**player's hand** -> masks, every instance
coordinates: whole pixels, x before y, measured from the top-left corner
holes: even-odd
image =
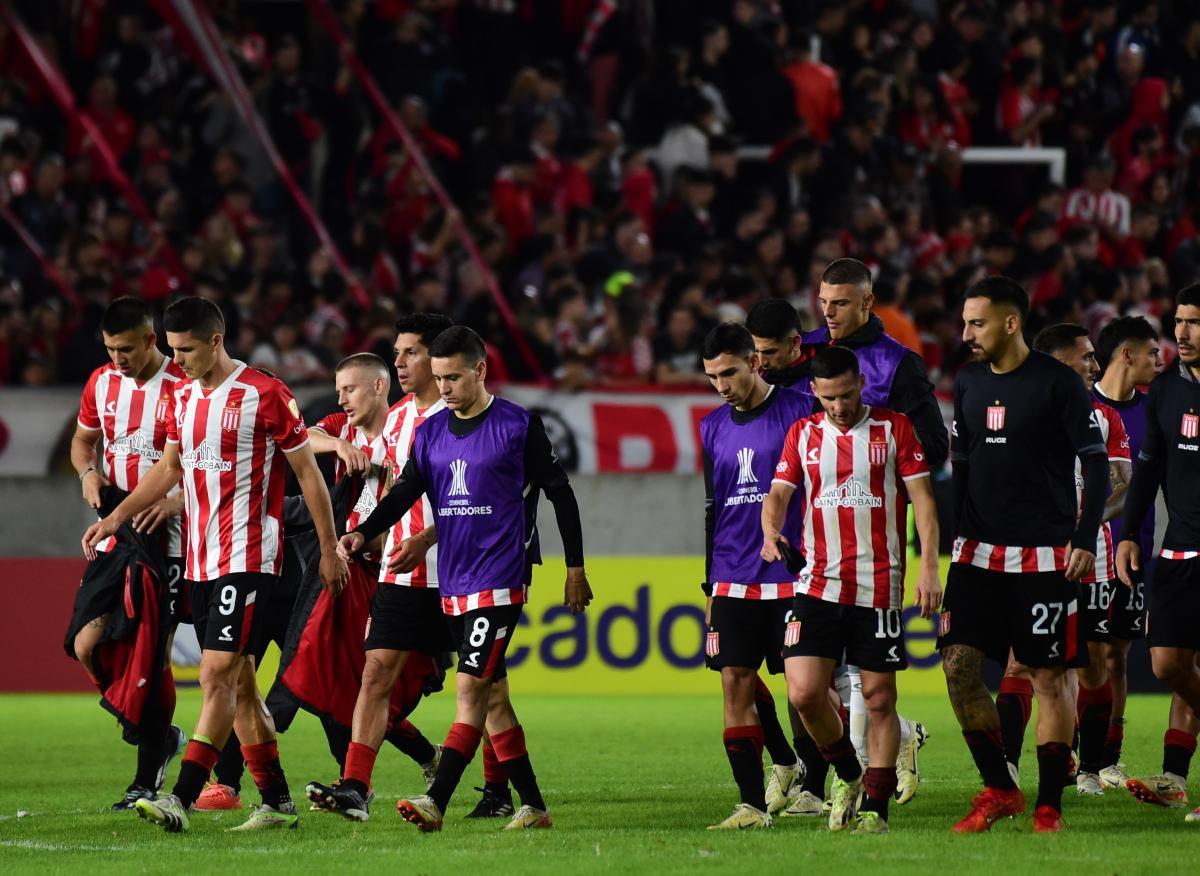
[[[369,472],[371,467],[370,457],[363,451],[346,441],[341,441],[337,446],[336,454],[343,463],[349,474],[365,474]]]
[[[82,539],[82,544],[84,555],[90,561],[94,561],[97,555],[96,545],[108,538],[116,534],[121,525],[112,514],[92,524],[85,533]]]
[[[786,541],[782,536],[777,533],[764,533],[764,540],[760,555],[763,560],[769,562],[783,561],[783,558],[778,546],[777,542],[781,540]]]
[[[1082,548],[1073,548],[1069,556],[1066,574],[1067,579],[1074,582],[1079,580],[1094,569],[1095,561],[1095,554]]]
[[[419,537],[405,538],[391,556],[388,565],[390,572],[397,574],[401,574],[410,572],[417,568],[424,560],[429,548]]]
[[[942,590],[937,570],[921,570],[918,577],[915,594],[916,604],[919,608],[921,618],[930,619],[937,611],[940,605],[942,597]]]
[[[1135,585],[1135,574],[1141,570],[1140,545],[1134,540],[1123,540],[1118,543],[1115,560],[1117,575],[1122,584],[1131,588]]]
[[[338,542],[336,552],[338,557],[343,561],[347,561],[363,547],[365,540],[363,536],[356,532],[345,534]]]
[[[338,596],[345,588],[349,575],[347,563],[340,555],[340,543],[336,552],[322,551],[319,567],[319,572],[322,585],[334,597]]]
[[[84,477],[81,484],[83,497],[88,504],[95,509],[99,509],[101,505],[101,488],[111,484],[98,469],[94,469]]]
[[[182,491],[173,496],[164,497],[153,505],[135,515],[131,522],[135,532],[153,533],[161,525],[182,512],[184,501]]]
[[[573,615],[578,615],[584,611],[593,598],[592,590],[582,567],[568,567],[564,591],[564,604],[570,607]]]

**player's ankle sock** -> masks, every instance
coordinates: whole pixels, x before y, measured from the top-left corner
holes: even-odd
[[[990,728],[985,730],[964,730],[963,735],[985,786],[1007,791],[1015,788],[1007,766],[1001,732],[999,728]]]
[[[829,765],[821,755],[819,748],[809,735],[805,734],[801,736],[796,736],[793,740],[794,746],[806,768],[805,777],[802,784],[802,790],[813,794],[823,800]]]
[[[1184,731],[1169,728],[1165,733],[1163,747],[1163,773],[1172,773],[1183,778],[1188,776],[1190,765],[1190,761],[1197,747],[1197,738]]]
[[[194,737],[187,745],[177,780],[172,792],[182,803],[185,808],[191,806],[199,796],[217,761],[220,753],[208,740]]]
[[[750,805],[759,810],[765,812],[766,806],[762,764],[763,737],[762,728],[758,725],[744,725],[724,728],[723,740],[728,760],[743,803]]]
[[[1066,743],[1051,742],[1037,745],[1037,753],[1039,772],[1039,780],[1036,807],[1049,806],[1060,812],[1064,778],[1067,774],[1071,748]]]
[[[277,809],[291,802],[290,792],[280,760],[276,740],[271,740],[266,742],[241,746],[242,753],[256,786],[260,792],[263,803]]]
[[[482,758],[483,774],[485,789],[495,792],[501,792],[507,789],[508,777],[498,757],[489,737],[485,735],[482,743],[483,753]]]
[[[847,725],[843,723],[843,732],[841,738],[832,745],[819,747],[820,754],[825,761],[833,767],[837,775],[842,781],[851,782],[861,778],[863,771],[855,750],[851,742]]]
[[[877,812],[883,820],[887,821],[889,801],[893,798],[898,783],[895,767],[868,767],[864,774],[864,788],[866,798],[861,810]]]
[[[436,757],[436,750],[432,743],[424,736],[418,728],[407,720],[403,720],[399,726],[387,732],[385,739],[398,750],[420,765],[429,763]]]
[[[1105,746],[1105,755],[1106,765],[1115,765],[1120,761],[1123,743],[1125,718],[1110,719],[1106,733]]]
[[[375,750],[364,744],[352,741],[348,746],[345,765],[343,772],[343,784],[365,796],[368,792],[371,784],[371,778],[377,755]]]
[[[774,698],[770,690],[760,676],[756,676],[755,704],[764,737],[764,743],[773,763],[783,766],[790,766],[796,762],[797,754],[789,743],[780,723]]]
[[[1033,693],[1031,680],[1020,678],[1006,677],[1002,679],[996,701],[1005,756],[1009,762],[1019,765],[1025,732],[1031,714]]]
[[[546,809],[527,751],[523,729],[519,724],[508,730],[490,737],[491,746],[499,764],[517,792],[523,804],[542,810]]]
[[[226,785],[233,789],[235,793],[240,793],[240,786],[244,771],[244,760],[242,756],[240,742],[235,732],[231,731],[228,739],[225,745],[221,750],[212,772],[216,782]]]
[[[133,782],[140,787],[156,790],[158,770],[162,764],[169,725],[169,715],[160,700],[154,698],[146,703],[143,710],[139,727],[139,739],[137,747],[137,769]]]
[[[1079,725],[1079,748],[1080,770],[1089,773],[1098,773],[1101,768],[1109,764],[1105,762],[1105,741],[1112,709],[1112,690],[1110,681],[1098,688],[1086,688],[1081,684],[1078,691],[1077,706],[1077,713]]]
[[[436,777],[428,793],[444,815],[449,801],[466,767],[474,756],[481,739],[482,731],[467,724],[457,722],[452,725],[444,743],[443,751]]]

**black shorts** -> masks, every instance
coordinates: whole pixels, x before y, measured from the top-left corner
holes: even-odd
[[[908,667],[901,613],[900,609],[880,609],[834,603],[806,595],[796,595],[794,602],[794,616],[785,633],[784,658],[803,657],[822,657],[838,662],[845,656],[845,662],[868,672],[895,672]]]
[[[521,616],[523,604],[478,608],[462,614],[447,617],[452,638],[458,653],[457,671],[482,679],[499,680],[507,676],[505,655]]]
[[[1146,625],[1146,639],[1149,647],[1167,647],[1200,650],[1200,558],[1173,560],[1160,557],[1157,561],[1149,601],[1149,609]]]
[[[706,665],[717,672],[724,667],[758,669],[765,659],[768,670],[772,675],[783,672],[783,643],[786,626],[792,618],[792,599],[762,600],[715,596],[712,601],[709,626],[705,641]]]
[[[455,649],[441,605],[440,593],[436,588],[403,586],[391,583],[379,583],[373,596],[364,644],[364,650],[418,651],[432,656]]]
[[[268,637],[270,606],[276,576],[263,573],[233,573],[213,580],[189,582],[194,627],[201,649],[236,653],[259,654],[265,649]]]
[[[937,646],[940,651],[950,645],[963,645],[975,648],[1002,665],[1007,665],[1010,648],[1018,662],[1028,667],[1073,667],[1088,664],[1079,618],[1080,584],[1070,581],[1060,572],[1007,573],[983,569],[962,563],[953,563],[949,570],[942,610],[939,617]]]
[[[1080,619],[1080,629],[1084,639],[1090,642],[1107,642],[1111,640],[1111,606],[1116,588],[1125,589],[1117,582],[1080,583],[1081,596]]]
[[[1120,581],[1113,582],[1113,597],[1110,606],[1110,619],[1109,628],[1113,639],[1129,641],[1141,639],[1145,634],[1145,581],[1139,578],[1132,587],[1127,587]]]
[[[182,558],[168,557],[166,561],[167,578],[165,583],[167,606],[169,621],[172,625],[191,622],[191,615],[187,589],[183,580],[184,562]]]

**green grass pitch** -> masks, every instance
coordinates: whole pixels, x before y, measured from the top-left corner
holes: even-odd
[[[944,697],[911,695],[902,701],[902,713],[926,722],[934,736],[921,757],[922,790],[910,805],[892,808],[890,837],[862,837],[828,833],[817,819],[778,819],[772,832],[712,833],[703,828],[728,814],[736,798],[720,739],[720,700],[714,684],[713,696],[521,696],[517,677],[513,688],[537,772],[556,822],[554,830],[498,835],[495,823],[463,822],[480,782],[478,761],[470,767],[440,835],[422,835],[395,815],[394,800],[421,787],[419,769],[390,748],[380,754],[372,819],[361,826],[327,814],[304,812],[299,830],[242,835],[223,832],[240,821],[239,813],[197,813],[187,835],[169,835],[128,813],[107,812],[132,774],[133,749],[122,744],[109,718],[85,695],[8,695],[0,698],[0,872],[136,873],[346,872],[423,874],[566,873],[957,873],[1200,873],[1200,825],[1184,824],[1183,811],[1142,807],[1121,791],[1083,801],[1069,788],[1065,797],[1066,834],[1033,836],[1027,817],[998,824],[989,835],[957,837],[948,832],[978,788],[978,780]],[[1158,772],[1168,703],[1164,696],[1137,696],[1130,701],[1126,759],[1134,772]],[[318,722],[303,713],[281,741],[284,766],[297,795],[307,781],[335,777]],[[422,704],[413,719],[437,742],[451,719],[452,699],[444,694]],[[199,707],[197,692],[182,692],[176,721],[189,730]],[[1037,786],[1031,728],[1022,777],[1027,789]],[[251,788],[245,802],[258,802]]]

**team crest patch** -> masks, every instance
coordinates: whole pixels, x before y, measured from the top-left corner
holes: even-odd
[[[1191,439],[1196,439],[1200,434],[1200,415],[1188,413],[1183,415],[1181,425],[1181,433],[1184,438]]]
[[[227,403],[222,412],[221,425],[222,429],[226,431],[237,431],[240,425],[240,403],[236,401],[231,401]]]
[[[987,407],[986,421],[987,429],[991,431],[999,431],[1004,428],[1005,414],[1005,406],[996,405]]]
[[[937,627],[938,635],[943,637],[949,634],[951,622],[951,615],[949,611],[944,611],[938,614]]]
[[[716,657],[719,653],[719,632],[708,632],[706,636],[705,649],[706,655],[711,658]]]
[[[169,403],[169,394],[164,392],[156,405],[155,414],[155,420],[159,422],[166,422]]]
[[[784,647],[790,647],[795,646],[799,641],[801,621],[791,621],[786,626],[784,640]]]
[[[881,466],[886,463],[888,452],[888,446],[886,441],[873,441],[869,441],[868,450],[868,457],[871,466]]]
[[[298,404],[294,398],[290,398],[288,402],[287,407],[294,417],[298,419],[300,418],[300,412]]]

